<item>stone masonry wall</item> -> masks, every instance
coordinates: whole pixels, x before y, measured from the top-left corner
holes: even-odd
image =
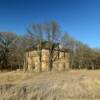
[[[53,70],[55,70],[60,71],[69,69],[69,54],[66,52],[62,52],[60,51],[58,55],[58,51],[55,51],[54,53],[54,57],[53,60],[54,58],[53,65]],[[37,71],[38,69],[39,64],[40,64],[39,60],[39,56],[38,51],[34,50],[35,51],[30,51],[26,53],[26,62],[24,63],[28,64],[25,66],[27,66],[27,70],[32,71],[30,70],[34,70]],[[47,71],[48,69],[48,61],[49,57],[48,59],[49,55],[49,51],[47,49],[43,49],[42,52],[42,69],[41,67],[42,71]]]

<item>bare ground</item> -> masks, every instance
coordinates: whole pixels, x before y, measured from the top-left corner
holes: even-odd
[[[96,71],[88,70],[70,70],[72,71],[58,72],[54,72],[48,73],[50,72],[38,73],[25,73],[21,71],[7,72],[0,73],[0,100],[100,100],[100,70],[94,70]]]

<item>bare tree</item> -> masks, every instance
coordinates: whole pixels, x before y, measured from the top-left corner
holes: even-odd
[[[54,52],[56,47],[57,49],[60,35],[60,31],[59,26],[56,22],[49,22],[51,23],[46,23],[45,25],[45,29],[44,27],[45,31],[47,38],[46,38],[48,42],[49,48],[49,58],[48,67],[48,71],[52,71],[53,65],[53,63],[54,59],[53,61],[54,57]]]
[[[43,25],[41,24],[35,24],[31,25],[27,30],[28,32],[28,36],[32,39],[33,43],[33,45],[32,46],[37,48],[38,53],[39,57],[39,62],[40,62],[37,68],[38,68],[37,71],[40,72],[41,71],[41,67],[42,61],[41,62],[42,58],[42,43],[44,39],[43,32]]]
[[[70,64],[70,66],[72,69],[75,64],[76,57],[75,59],[76,55],[77,45],[77,43],[75,39],[71,37],[68,33],[64,33],[64,34],[61,39],[61,43],[62,47],[67,49],[69,51],[70,55],[70,60],[69,58]]]
[[[11,56],[12,51],[11,53],[10,51],[10,47],[11,49],[12,45],[16,40],[16,35],[14,33],[2,32],[0,34],[0,48],[1,46],[0,50],[1,54],[0,53],[1,56],[0,63],[2,67],[1,69],[3,69],[8,68],[9,64],[9,59]]]
[[[83,69],[81,68],[90,69],[94,69],[99,68],[100,62],[99,64],[100,60],[100,57],[99,59],[100,55],[100,50],[93,49],[88,46],[89,45],[84,44],[79,41],[76,40],[71,37],[66,33],[62,38],[61,43],[63,47],[67,48],[70,52],[70,67],[72,68]]]

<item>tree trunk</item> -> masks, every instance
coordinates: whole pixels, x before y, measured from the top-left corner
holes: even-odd
[[[38,71],[39,72],[41,72],[42,68],[42,43],[40,39],[38,49],[39,60]]]
[[[48,71],[52,71],[53,64],[52,59],[52,54],[50,50],[49,56],[48,67]]]
[[[53,65],[52,60],[49,60],[48,65],[48,71],[50,71],[51,73]]]

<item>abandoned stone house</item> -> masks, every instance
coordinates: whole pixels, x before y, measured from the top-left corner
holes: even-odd
[[[69,69],[69,54],[67,50],[63,49],[58,49],[60,50],[56,49],[54,51],[53,58],[57,58],[53,61],[53,66],[52,70],[60,71]],[[30,49],[32,50],[28,50],[25,55],[26,59],[25,60],[25,64],[27,68],[28,72],[29,71],[33,70],[38,71],[38,68],[40,64],[39,55],[39,53],[37,49]],[[47,71],[48,70],[49,56],[49,49],[47,48],[42,48],[41,53],[41,71]]]

